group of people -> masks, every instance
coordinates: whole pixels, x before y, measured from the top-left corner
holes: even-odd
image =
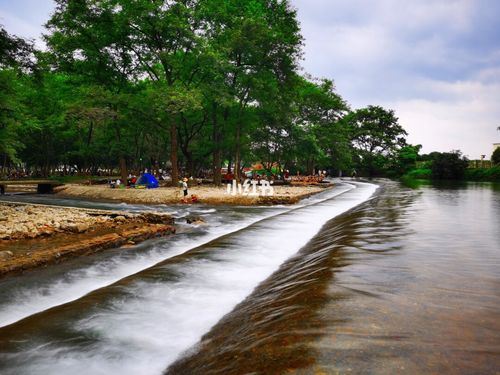
[[[137,177],[134,175],[129,174],[128,178],[127,179],[127,183],[125,184],[120,180],[122,179],[110,180],[108,182],[110,188],[122,188],[126,186],[129,187],[135,187],[135,186],[137,182]]]

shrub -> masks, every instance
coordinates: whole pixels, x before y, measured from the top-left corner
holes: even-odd
[[[500,147],[497,147],[494,151],[491,157],[492,164],[495,165],[500,165]]]
[[[496,181],[500,182],[500,166],[496,166],[491,168],[484,168],[468,169],[465,174],[465,179],[473,181]]]
[[[413,179],[429,179],[431,176],[432,171],[428,168],[421,168],[419,169],[414,169],[407,173],[407,176]]]
[[[468,165],[468,160],[464,157],[462,157],[460,151],[453,151],[448,153],[436,153],[433,158],[431,167],[432,175],[432,179],[454,180],[459,179],[463,179],[466,169]]]

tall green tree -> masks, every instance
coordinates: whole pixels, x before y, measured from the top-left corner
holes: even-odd
[[[390,158],[394,156],[400,148],[407,144],[405,137],[407,133],[399,123],[397,118],[393,110],[387,110],[379,106],[367,106],[369,107],[359,109],[347,115],[343,121],[350,127],[353,146],[357,153],[358,157],[358,163],[361,169],[364,169],[369,176],[373,176],[381,171]]]
[[[21,77],[24,72],[31,70],[34,66],[34,52],[32,44],[21,38],[11,35],[0,25],[0,158],[0,162],[2,166],[2,175],[8,161],[17,162],[18,151],[24,146],[18,134],[19,126],[21,125],[25,110],[20,100],[21,84]]]
[[[236,0],[213,0],[205,3],[203,9],[209,24],[209,46],[219,61],[218,67],[222,71],[217,75],[221,82],[220,87],[224,93],[223,97],[232,99],[214,105],[221,108],[223,121],[227,132],[231,131],[233,135],[235,170],[236,179],[240,177],[242,159],[245,150],[250,151],[251,135],[254,122],[253,117],[256,108],[262,109],[273,101],[280,100],[280,93],[294,75],[297,68],[297,61],[300,55],[301,37],[295,11],[287,1],[269,0],[252,0],[244,2]]]

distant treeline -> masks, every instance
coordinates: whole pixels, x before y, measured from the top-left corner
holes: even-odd
[[[462,156],[460,151],[454,151],[447,153],[434,152],[427,155],[418,156],[415,168],[411,169],[406,173],[405,177],[415,179],[453,180],[486,181],[491,181],[500,182],[500,148],[497,148],[492,155],[491,160],[486,163],[472,163],[466,158]]]

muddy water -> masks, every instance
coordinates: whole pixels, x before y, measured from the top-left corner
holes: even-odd
[[[167,374],[350,374],[498,374],[500,370],[500,191],[497,185],[473,184],[456,187],[423,187],[417,190],[404,189],[395,183],[386,183],[374,199],[330,221],[297,256],[287,262],[221,321],[186,355],[168,368]]]

